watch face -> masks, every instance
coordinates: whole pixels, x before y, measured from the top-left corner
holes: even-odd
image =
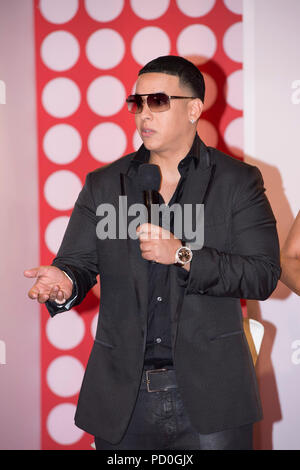
[[[185,263],[188,262],[191,258],[191,254],[190,249],[186,247],[182,247],[179,251],[178,253],[178,257],[180,260],[180,261]]]

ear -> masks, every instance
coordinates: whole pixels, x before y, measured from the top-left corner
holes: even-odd
[[[202,113],[203,109],[203,102],[199,99],[201,98],[195,98],[189,102],[189,119],[191,120],[198,121]]]

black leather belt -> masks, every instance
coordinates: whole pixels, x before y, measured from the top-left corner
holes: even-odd
[[[151,369],[147,370],[144,370],[142,379],[141,388],[150,392],[167,391],[171,389],[177,388],[177,384],[176,380],[175,371],[172,369]]]

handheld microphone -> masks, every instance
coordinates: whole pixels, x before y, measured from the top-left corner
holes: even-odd
[[[161,174],[158,165],[152,164],[141,164],[138,170],[139,184],[144,194],[144,202],[146,206],[148,215],[148,222],[151,223],[151,206],[159,201],[158,197],[158,193],[161,183]]]

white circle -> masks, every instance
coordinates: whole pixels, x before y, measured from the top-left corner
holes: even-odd
[[[78,108],[80,104],[81,98],[80,90],[76,83],[72,80],[64,77],[60,77],[52,80],[47,83],[44,88],[42,94],[42,103],[45,109],[48,113],[54,117],[59,118],[64,118],[69,116],[73,114]]]
[[[156,19],[162,16],[166,12],[169,7],[170,0],[130,0],[131,6],[132,9],[137,16],[146,20],[151,20]]]
[[[95,159],[102,162],[111,162],[117,159],[123,155],[126,149],[127,144],[127,140],[126,135],[122,128],[118,125],[114,123],[107,122],[98,125],[94,127],[89,135],[88,140],[88,147],[90,152]]]
[[[243,118],[241,117],[235,119],[229,123],[225,130],[224,134],[224,138],[225,142],[231,153],[239,157],[243,156]]]
[[[61,216],[63,217],[58,217],[52,220],[48,225],[45,231],[45,241],[48,248],[54,255],[56,255],[60,246],[66,229],[69,221],[69,217],[65,216]]]
[[[82,186],[81,180],[79,178],[76,174],[70,171],[66,170],[61,170],[55,172],[50,175],[46,181],[44,188],[44,194],[47,201],[49,205],[58,210],[65,210],[72,209],[74,205]]]
[[[133,140],[132,142],[134,150],[137,151],[143,143],[143,142],[137,129],[136,129],[133,135]]]
[[[131,93],[131,94],[135,94],[136,92],[136,88],[137,80],[136,80],[132,88]]]
[[[72,126],[68,124],[58,124],[51,127],[46,133],[43,140],[43,149],[48,159],[54,163],[59,164],[67,164],[75,160],[78,156],[81,150],[82,142],[80,134],[77,129]]]
[[[45,19],[52,23],[59,24],[65,23],[69,21],[74,17],[77,12],[78,8],[78,0],[40,0],[39,7],[41,13]]]
[[[65,350],[72,349],[76,347],[80,344],[84,337],[85,333],[85,324],[83,320],[79,314],[73,309],[63,313],[63,315],[57,315],[53,318],[49,318],[46,325],[46,334],[49,341],[54,347],[61,350]]]
[[[136,33],[132,41],[131,46],[132,55],[137,63],[143,66],[144,65],[151,60],[160,56],[169,55],[171,46],[170,39],[168,35],[165,31],[160,28],[151,26],[140,29],[137,33]]]
[[[198,17],[206,15],[209,11],[211,11],[214,6],[215,2],[215,0],[176,0],[177,5],[180,10],[186,15],[190,17]]]
[[[92,322],[91,323],[91,334],[93,339],[95,339],[96,336],[97,326],[99,314],[97,313],[93,318]]]
[[[236,14],[242,14],[243,12],[243,0],[224,0],[224,3],[229,10]]]
[[[196,58],[197,64],[202,64],[213,58],[217,48],[217,42],[216,37],[213,31],[208,27],[204,25],[200,24],[195,24],[187,27],[182,30],[179,35],[177,39],[177,48],[179,55],[186,57],[192,57]]]
[[[67,70],[74,66],[78,59],[80,54],[80,46],[75,36],[67,31],[54,31],[47,36],[43,41],[41,47],[41,57],[44,63],[49,69],[60,72]]]
[[[225,94],[226,100],[229,105],[235,109],[239,110],[243,110],[243,70],[237,70],[231,74],[227,77],[227,81],[225,87]]]
[[[85,6],[86,10],[90,17],[97,21],[102,22],[108,22],[113,20],[118,17],[123,9],[124,5],[124,0],[85,0]]]
[[[228,57],[232,60],[236,62],[243,62],[243,27],[242,22],[237,22],[228,28],[224,35],[223,40],[223,44],[224,50]]]
[[[87,99],[89,107],[97,114],[101,116],[111,116],[119,112],[123,106],[125,101],[126,95],[125,89],[121,81],[116,78],[112,76],[102,76],[95,79],[89,86],[87,93]]]
[[[82,364],[79,360],[74,357],[65,355],[66,356],[61,356],[53,360],[50,364],[47,370],[46,380],[49,387],[52,392],[57,395],[61,397],[70,397],[75,395],[79,392],[81,385],[84,373],[84,368]]]
[[[118,65],[124,57],[125,49],[125,44],[123,39],[119,33],[112,29],[105,28],[94,32],[89,38],[86,45],[86,51],[87,57],[91,64],[100,69],[109,69]]]
[[[70,445],[75,443],[80,440],[83,435],[84,435],[84,431],[75,426],[74,422],[74,418],[76,410],[76,405],[69,403],[63,403],[54,407],[50,412],[47,419],[47,429],[49,434],[54,441],[60,444],[65,445]]]

